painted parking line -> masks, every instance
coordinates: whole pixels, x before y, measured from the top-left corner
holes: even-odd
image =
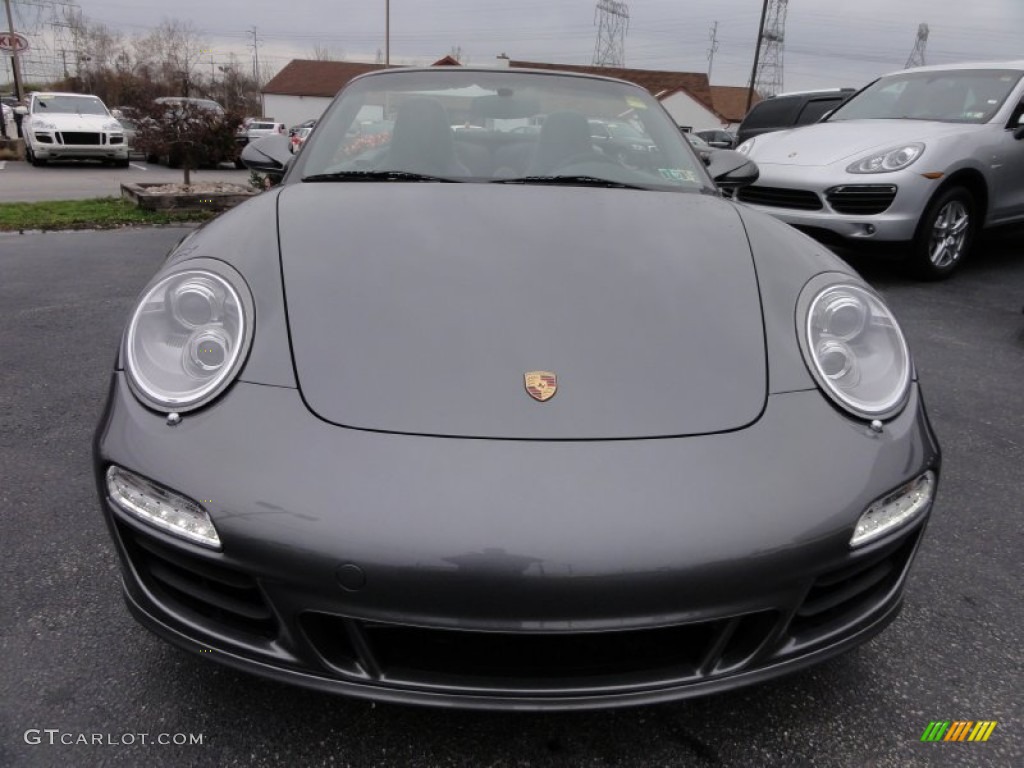
[[[130,166],[143,171],[148,171],[148,168],[146,166],[140,165],[136,163],[130,163]]]
[[[0,170],[5,170],[6,164],[7,161],[0,161]]]

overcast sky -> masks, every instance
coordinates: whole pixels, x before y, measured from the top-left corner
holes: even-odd
[[[920,22],[930,26],[926,63],[1024,57],[1024,0],[789,0],[784,59],[784,89],[861,85],[881,73],[903,68],[912,49]],[[293,58],[311,58],[315,45],[330,49],[335,58],[370,62],[384,46],[384,0],[148,0],[78,0],[86,17],[129,32],[144,32],[166,16],[192,21],[206,33],[215,60],[232,52],[249,61],[247,30],[257,26],[262,60],[278,69]],[[460,46],[464,64],[488,64],[502,51],[515,59],[581,64],[591,64],[596,39],[595,0],[390,0],[392,63],[429,63]],[[711,24],[718,22],[718,49],[713,62],[712,83],[744,86],[749,79],[762,0],[632,0],[625,46],[626,67],[707,72]]]

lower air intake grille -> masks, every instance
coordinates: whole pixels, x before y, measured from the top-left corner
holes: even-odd
[[[920,535],[919,530],[905,540],[863,558],[844,568],[824,574],[817,578],[789,625],[789,633],[800,646],[817,640],[836,629],[856,622],[872,614],[882,606],[905,572]]]
[[[772,635],[780,617],[776,611],[766,611],[739,617],[660,628],[595,632],[489,632],[427,628],[362,621],[308,612],[301,623],[320,655],[344,674],[356,661],[360,669],[378,670],[381,677],[390,681],[424,685],[458,685],[483,689],[515,687],[562,690],[567,684],[583,688],[610,684],[629,685],[667,679],[699,679],[744,666]],[[354,648],[359,648],[363,658],[352,659]]]
[[[873,215],[882,213],[892,204],[898,188],[893,185],[847,185],[833,188],[826,191],[826,198],[830,206],[838,213],[853,215]]]
[[[807,190],[754,186],[749,186],[739,189],[737,197],[740,201],[765,206],[804,210],[821,210],[824,206],[816,193]]]
[[[173,548],[122,527],[122,538],[133,564],[148,587],[172,607],[194,612],[231,630],[263,636],[277,635],[277,623],[254,579],[243,573],[214,564]]]
[[[98,133],[74,132],[61,132],[61,142],[65,145],[102,145],[102,134]]]

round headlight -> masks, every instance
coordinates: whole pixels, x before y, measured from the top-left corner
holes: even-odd
[[[179,411],[198,407],[216,396],[230,381],[239,368],[251,333],[246,315],[250,301],[244,302],[238,289],[224,277],[206,270],[189,270],[176,273],[162,279],[145,293],[134,312],[128,326],[125,342],[125,364],[133,388],[143,401],[155,407]]]
[[[879,298],[869,291],[855,284],[830,285],[819,291],[810,303],[806,318],[806,354],[811,371],[825,392],[842,407],[859,417],[874,418],[890,415],[904,405],[911,378],[911,363],[905,339],[893,315]]]

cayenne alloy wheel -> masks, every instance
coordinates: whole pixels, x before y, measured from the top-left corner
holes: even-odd
[[[932,202],[921,221],[915,241],[913,265],[920,276],[926,279],[940,279],[949,276],[960,264],[969,251],[975,230],[974,201],[969,191],[961,187],[954,187],[940,195]]]

